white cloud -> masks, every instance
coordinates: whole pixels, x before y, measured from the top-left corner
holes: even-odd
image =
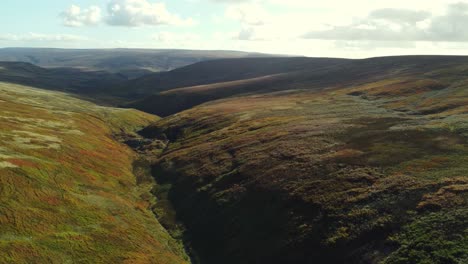
[[[237,36],[233,37],[241,40],[261,40],[261,38],[256,35],[255,28],[253,27],[248,27],[241,29]]]
[[[163,0],[104,0],[101,22],[111,26],[124,26],[129,27],[148,26],[141,30],[141,37],[129,37],[125,34],[95,41],[82,41],[61,43],[56,45],[78,45],[94,47],[186,48],[191,49],[226,49],[315,56],[350,57],[357,58],[386,55],[425,54],[468,54],[468,49],[468,25],[468,7],[464,3],[447,6],[448,0],[377,0],[356,0],[352,1],[334,0],[321,1],[305,0],[184,0],[188,7],[193,8],[192,17],[204,23],[192,28],[193,32],[182,32],[174,26],[192,25],[193,20],[171,9],[172,5]],[[163,29],[154,35],[154,28]],[[90,8],[80,10],[81,14]],[[120,37],[122,41],[115,40]],[[40,42],[44,45],[50,43]],[[308,38],[303,38],[306,33]]]
[[[449,4],[444,15],[433,16],[428,12],[415,10],[399,9],[381,9],[372,11],[367,17],[360,19],[356,19],[353,23],[343,26],[332,26],[328,29],[324,30],[313,30],[303,36],[306,38],[312,39],[333,40],[345,40],[354,41],[358,40],[375,41],[420,41],[443,42],[468,42],[468,33],[465,28],[468,28],[468,4],[464,3]]]
[[[236,40],[249,41],[266,41],[291,39],[298,38],[310,29],[310,23],[304,23],[312,17],[306,12],[290,12],[275,14],[271,13],[263,6],[257,3],[249,3],[243,4],[231,5],[226,8],[225,15],[226,17],[239,22],[240,28],[237,33],[233,34],[232,38]]]
[[[158,25],[176,25],[183,26],[196,24],[194,20],[190,18],[184,19],[179,16],[168,11],[164,3],[152,3],[146,0],[111,0],[108,5],[107,8],[108,15],[106,20],[109,25],[118,26],[124,26],[133,27],[147,25],[157,26]]]
[[[14,34],[10,34],[0,35],[0,40],[5,41],[33,41],[54,42],[70,42],[74,41],[87,40],[87,38],[85,37],[75,35],[65,34],[48,34],[34,33],[30,33],[21,35]]]
[[[468,13],[468,5],[462,4],[450,5],[447,9],[447,1],[443,0],[424,1],[420,0],[409,1],[405,0],[358,0],[352,1],[332,0],[322,1],[300,0],[252,0],[248,1],[215,1],[226,3],[224,17],[238,22],[238,30],[219,31],[210,39],[203,38],[207,48],[223,47],[229,49],[300,55],[360,58],[387,55],[432,54],[468,54],[468,31],[461,30],[468,27],[465,18]],[[305,33],[320,33],[327,32],[328,36],[323,34],[319,37],[303,38]]]
[[[433,0],[429,1],[425,0],[414,0],[410,1],[406,0],[356,0],[352,1],[334,0],[321,1],[303,0],[258,0],[264,3],[274,4],[278,6],[314,10],[312,9],[320,10],[320,12],[327,11],[335,11],[340,9],[351,15],[357,15],[367,13],[371,10],[387,8],[412,9],[435,9],[442,8],[451,1],[443,0]]]
[[[209,37],[198,35],[200,34],[189,32],[180,32],[160,31],[150,36],[151,42],[150,46],[146,45],[145,47],[171,49],[175,48],[182,49],[209,49],[211,45],[217,42]]]
[[[157,33],[152,36],[152,39],[163,43],[176,43],[183,42],[196,41],[200,41],[201,37],[198,35],[194,33],[177,33],[165,31],[164,31]]]
[[[249,0],[212,0],[210,1],[221,3],[236,3],[245,2],[249,2]]]
[[[100,8],[96,6],[92,6],[86,9],[83,9],[75,5],[71,5],[70,8],[60,14],[63,19],[63,25],[71,27],[77,27],[93,25],[100,23],[102,17]]]
[[[421,21],[423,21],[431,17],[431,13],[426,11],[418,11],[406,9],[384,8],[382,9],[378,9],[373,11],[369,14],[369,18],[375,19],[379,19],[394,22],[406,24],[415,24]]]
[[[236,5],[228,6],[225,12],[226,17],[232,19],[239,21],[243,24],[254,26],[262,25],[268,22],[267,21],[273,19],[270,15],[261,5],[257,4],[242,4]]]

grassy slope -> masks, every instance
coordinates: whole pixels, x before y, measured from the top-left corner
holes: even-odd
[[[0,263],[188,263],[180,247],[159,224],[148,208],[147,196],[150,186],[138,185],[132,171],[132,164],[136,156],[130,149],[113,138],[114,134],[131,132],[155,121],[155,117],[135,110],[124,110],[101,107],[55,92],[45,91],[7,83],[0,83]]]
[[[418,67],[419,74],[412,74],[410,64],[383,77],[356,84],[346,82],[319,92],[286,92],[219,100],[170,116],[141,132],[148,137],[167,138],[172,142],[153,169],[160,181],[172,183],[171,195],[180,216],[188,226],[195,246],[205,263],[465,263],[468,259],[468,209],[468,124],[468,80],[464,74],[467,65],[440,64],[435,66],[428,63]]]

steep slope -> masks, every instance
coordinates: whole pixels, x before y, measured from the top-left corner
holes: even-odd
[[[160,76],[167,75],[168,80],[156,79],[153,74],[138,80],[148,80],[146,84],[153,84],[155,89],[164,88],[162,92],[149,96],[131,103],[127,106],[159,115],[166,116],[192,107],[202,103],[235,95],[264,93],[294,89],[318,90],[343,84],[352,85],[369,82],[393,76],[414,76],[436,68],[464,66],[468,61],[468,57],[436,56],[405,56],[401,57],[389,57],[358,60],[347,60],[304,58],[290,58],[254,59],[211,61],[193,65],[167,73],[161,73]],[[187,84],[196,86],[185,87],[170,90],[166,88],[177,87]],[[138,91],[138,85],[134,85],[135,91]],[[177,71],[188,73],[179,75]],[[189,72],[194,72],[192,77]]]
[[[181,67],[201,61],[206,60],[224,58],[234,58],[264,56],[263,54],[232,51],[207,51],[185,50],[161,50],[139,49],[61,49],[39,48],[5,48],[0,50],[0,61],[28,62],[42,67],[77,68],[83,68],[95,71],[107,71],[115,73],[119,73],[129,78],[135,78],[149,73],[161,71],[166,71]]]
[[[152,170],[159,182],[172,184],[169,194],[181,219],[185,222],[194,245],[204,263],[466,263],[468,259],[468,174],[468,78],[465,73],[468,68],[466,57],[406,57],[367,60],[367,66],[357,69],[343,68],[344,73],[330,85],[316,91],[288,91],[231,98],[208,103],[168,117],[141,131],[146,137],[166,140],[170,143]]]
[[[138,156],[114,137],[120,134],[128,134],[156,120],[155,116],[136,111],[101,107],[71,97],[62,93],[46,91],[8,83],[0,82],[0,263],[189,263],[180,244],[172,238],[159,223],[148,208],[154,201],[149,193],[152,187],[151,180],[135,177],[133,170],[133,164]]]

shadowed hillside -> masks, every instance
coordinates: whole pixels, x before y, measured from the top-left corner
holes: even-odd
[[[125,84],[127,93],[134,93],[135,95],[150,94],[175,88],[239,80],[258,77],[262,76],[296,71],[313,68],[324,68],[341,64],[348,60],[342,59],[320,58],[292,57],[293,58],[273,58],[268,58],[222,59],[202,62],[176,69],[172,71],[153,74],[142,77],[131,81]]]
[[[88,71],[70,68],[63,68],[47,69],[36,66],[29,63],[17,62],[0,62],[0,81],[26,85],[43,89],[64,91],[82,95],[87,95],[101,93],[125,81],[127,79],[121,75],[100,71]]]
[[[390,57],[355,61],[315,75],[311,72],[275,77],[288,79],[290,83],[269,79],[257,79],[243,82],[175,90],[164,93],[224,93],[232,87],[250,87],[252,93],[261,82],[272,84],[262,88],[257,94],[227,98],[207,103],[168,117],[141,131],[145,137],[168,141],[168,146],[152,169],[158,182],[172,184],[169,194],[181,219],[187,226],[189,236],[203,263],[410,263],[465,263],[468,259],[467,220],[468,216],[468,75],[468,59],[464,57]]]

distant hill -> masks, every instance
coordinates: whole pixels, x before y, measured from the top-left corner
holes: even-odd
[[[70,68],[59,68],[47,69],[36,66],[29,63],[19,62],[0,62],[0,81],[13,83],[51,90],[64,91],[81,95],[92,95],[100,93],[112,88],[127,80],[125,76],[104,71],[88,71],[80,69]]]
[[[268,76],[300,71],[304,69],[316,69],[320,71],[346,63],[346,59],[296,57],[265,57],[263,58],[250,58],[220,59],[200,62],[166,72],[154,73],[129,81],[125,75],[118,73],[111,73],[107,71],[98,71],[85,68],[43,68],[30,63],[18,62],[0,62],[0,67],[4,68],[0,73],[0,81],[6,81],[45,89],[65,91],[112,104],[118,103],[125,105],[136,100],[135,107],[141,109],[143,104],[148,104],[147,112],[153,112],[152,96],[162,91],[170,90],[174,88],[188,87],[196,85],[210,85],[216,83],[236,81],[260,77],[265,80]],[[227,94],[218,89],[216,98],[222,97]],[[168,113],[184,109],[188,106],[169,110]],[[198,104],[200,100],[193,100],[192,105]],[[133,107],[133,103],[128,106]]]
[[[206,60],[225,58],[259,57],[267,55],[257,53],[253,53],[234,51],[209,51],[187,50],[163,50],[141,49],[63,49],[41,48],[4,48],[0,50],[0,61],[28,62],[43,67],[64,67],[79,68],[96,71],[107,71],[115,73],[119,73],[129,78],[135,78],[153,72],[166,71],[181,67],[198,62]]]
[[[356,60],[313,58],[255,58],[208,61],[195,64],[168,72],[149,75],[126,83],[128,86],[127,90],[137,94],[137,96],[153,91],[157,93],[131,103],[127,106],[160,115],[165,116],[187,109],[205,102],[242,94],[254,94],[290,90],[312,90],[323,89],[342,85],[351,86],[386,78],[395,77],[414,76],[435,69],[468,65],[468,57],[440,56],[402,56],[400,57],[387,57]]]
[[[266,57],[262,58],[253,58],[223,59],[200,62],[170,71],[151,74],[132,80],[125,84],[124,91],[135,96],[169,90],[175,88],[239,80],[274,74],[297,71],[309,68],[319,68],[339,65],[347,61],[346,59],[318,58],[296,57]]]

